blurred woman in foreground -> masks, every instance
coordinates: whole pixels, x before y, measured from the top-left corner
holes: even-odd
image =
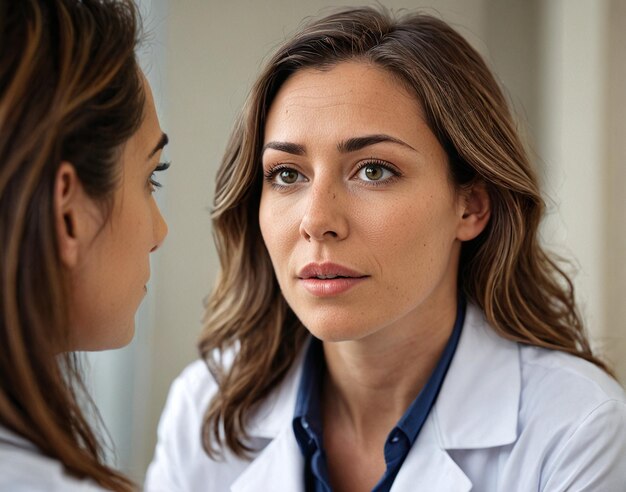
[[[149,256],[162,242],[168,230],[152,195],[157,184],[153,173],[168,167],[159,163],[160,152],[168,140],[159,125],[150,89],[134,57],[140,20],[131,0],[0,0],[0,348],[0,490],[132,490],[131,481],[104,463],[103,448],[83,409],[89,404],[74,351],[109,349],[124,346],[133,338],[135,313],[145,294],[150,273]]]

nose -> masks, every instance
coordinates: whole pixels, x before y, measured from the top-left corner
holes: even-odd
[[[166,222],[162,215],[160,210],[156,202],[153,202],[153,222],[154,242],[153,246],[149,252],[154,252],[160,247],[168,233],[168,227]]]
[[[348,236],[349,230],[349,226],[347,218],[347,207],[342,193],[338,190],[334,190],[328,186],[318,185],[311,188],[306,210],[301,220],[299,231],[301,236],[308,241],[343,240]]]

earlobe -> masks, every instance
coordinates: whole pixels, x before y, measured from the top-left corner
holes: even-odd
[[[480,181],[473,184],[468,192],[463,192],[462,201],[462,213],[457,233],[457,238],[462,241],[468,241],[474,239],[484,230],[490,219],[490,198],[484,182]]]
[[[77,236],[78,207],[80,206],[82,188],[75,170],[74,166],[64,161],[60,166],[55,177],[53,202],[54,208],[55,229],[60,257],[64,267],[71,268],[78,263],[79,244]]]

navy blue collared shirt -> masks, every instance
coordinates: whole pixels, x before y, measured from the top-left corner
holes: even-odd
[[[305,461],[304,479],[306,492],[332,492],[322,438],[321,387],[325,366],[322,342],[313,338],[305,355],[302,373],[297,396],[293,425],[295,436]],[[463,296],[459,295],[456,320],[452,333],[434,370],[426,384],[390,433],[385,443],[384,452],[387,470],[371,492],[389,492],[398,472],[416,439],[436,399],[456,349],[464,321],[466,304]]]

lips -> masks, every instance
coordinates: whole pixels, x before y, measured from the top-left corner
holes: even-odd
[[[366,277],[366,275],[341,265],[328,262],[323,263],[309,263],[299,271],[298,276],[300,279],[323,278],[334,278],[338,277],[355,278],[359,278]]]
[[[328,262],[324,263],[309,263],[298,272],[298,278],[300,282],[309,293],[317,297],[328,297],[337,295],[346,292],[367,278],[368,276],[349,268],[333,263]]]

